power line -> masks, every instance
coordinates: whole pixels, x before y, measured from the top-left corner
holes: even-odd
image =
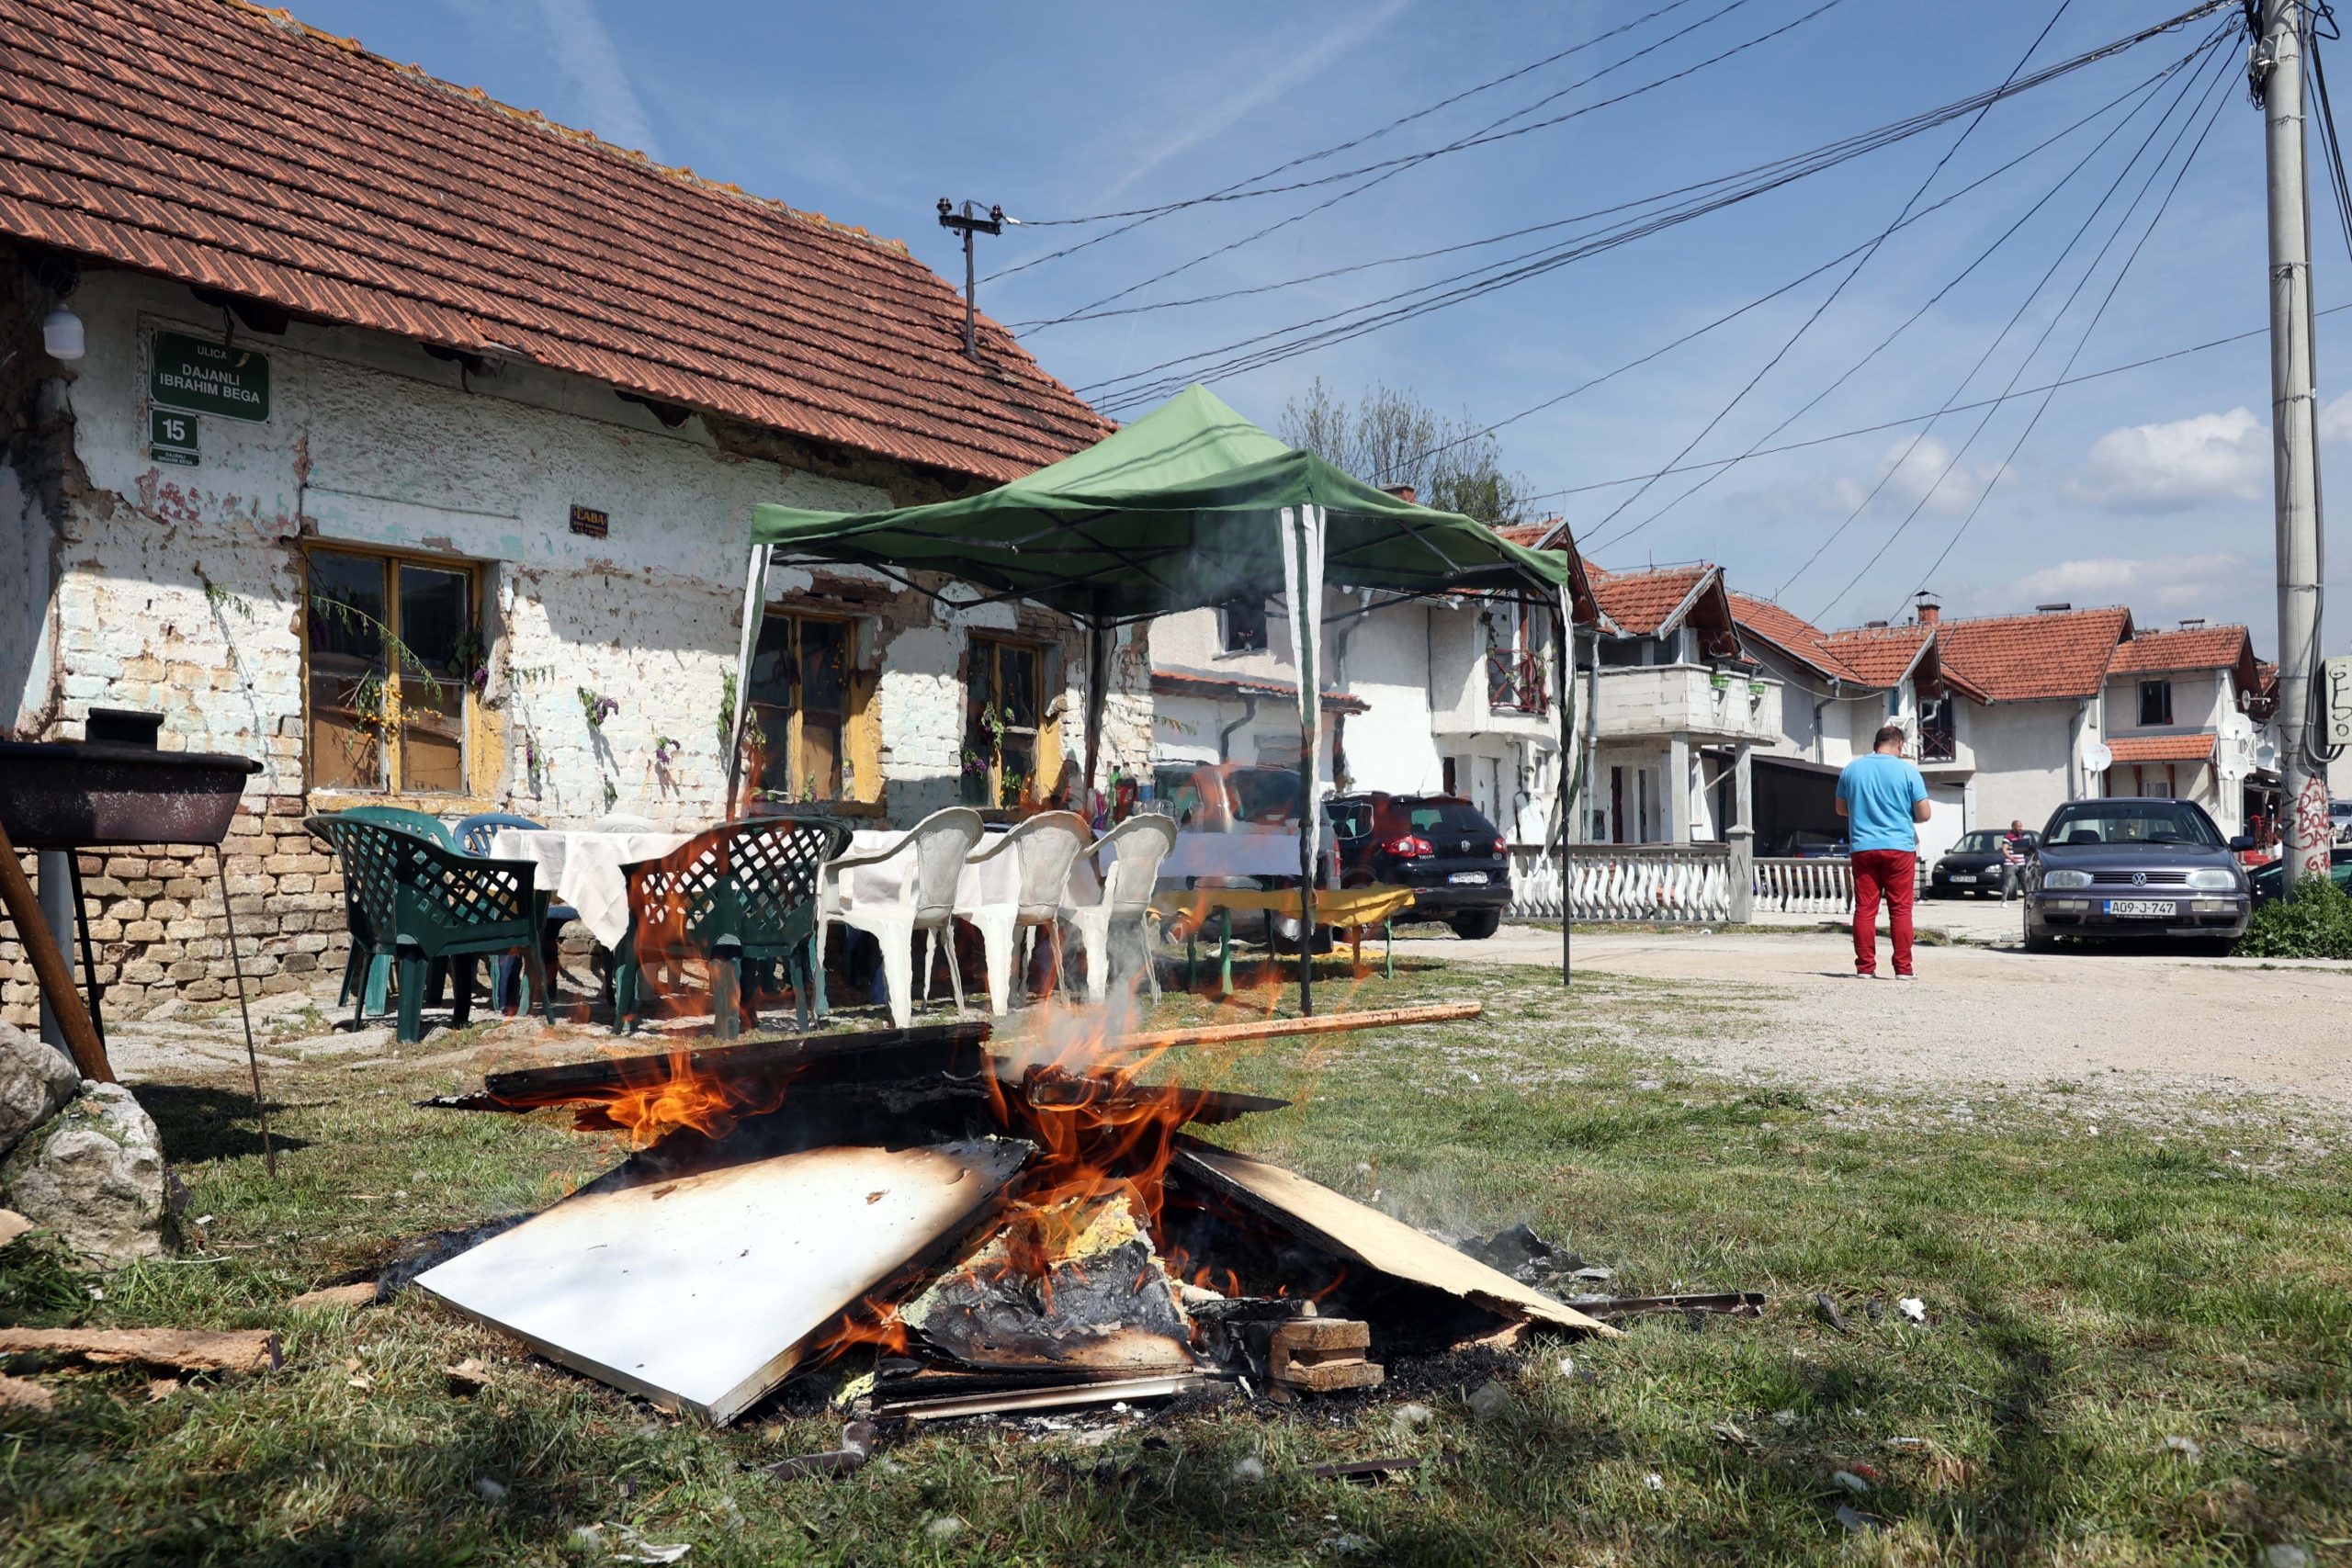
[[[1373,141],[1408,124],[1627,32],[1694,1],[1672,0],[1668,4],[1587,40],[1396,118],[1364,134],[1300,156],[1221,188],[1212,195],[1229,194],[1296,167],[1323,159]],[[1174,208],[1141,216],[1104,233],[999,270],[982,280],[990,281],[1038,266],[1123,234],[1180,209]],[[1107,214],[1088,218],[1023,220],[1023,226],[1057,226],[1107,220]]]
[[[1720,18],[1748,0],[1733,0],[1720,10],[1547,96],[1489,123],[1469,136],[1440,148],[1372,167],[1383,171],[1319,203],[1080,307],[1062,317],[1049,318],[1035,324],[1047,327],[1092,310],[1249,244],[1325,210],[1434,158],[1452,152],[1561,123],[1640,96],[1735,56],[1815,17],[1845,0],[1826,0],[1798,19],[1676,73],[1518,131],[1498,132],[1499,128],[1542,106],[1603,77]],[[1237,192],[1216,199],[1230,199],[1325,184],[1352,175],[1336,175],[1265,191]]]
[[[2217,94],[2213,109],[2197,141],[2184,159],[2140,238],[2126,257],[2061,373],[2071,371],[2147,242],[2160,223],[2180,185],[2201,149],[2228,98],[2226,94]],[[2006,473],[2040,422],[2054,396],[2054,391],[2044,394],[1996,472],[1919,581],[1923,584],[1935,574],[1954,549],[1989,498],[2001,475]]]
[[[2160,175],[2194,120],[2193,114],[2183,120],[2171,143],[2152,167],[2148,175],[2118,222],[2117,226],[2101,247],[2041,333],[2024,357],[2005,390],[2012,389],[2042,347],[2053,335],[2075,299],[2096,273],[2101,261],[2128,225],[2132,214]],[[1903,536],[1924,509],[1927,502],[1954,468],[1989,423],[1995,411],[1988,411],[1958,450],[1953,454],[1945,466],[1905,518],[1849,581],[1823,604],[1822,609],[1814,618],[1817,621],[1826,618],[1830,611],[1867,575]],[[2187,158],[2182,161],[2180,168],[2151,220],[2150,225],[2130,254],[2080,340],[2062,373],[2072,365],[2082,350],[2128,271],[2132,261],[2136,258],[2149,233],[2153,232],[2156,221],[2160,220],[2188,167],[2203,143],[2205,136],[2201,133]],[[2003,468],[1997,468],[1969,514],[1972,520],[2005,468],[2006,463]],[[2221,107],[2226,102],[2226,96],[2216,92],[2214,116],[2207,118],[2205,130],[2209,133]],[[2222,54],[2222,73],[2225,77],[2230,63],[2229,56]],[[2025,429],[2029,435],[2039,416],[2039,411]],[[2013,459],[2017,448],[2013,446],[2011,456]],[[2041,407],[2047,407],[2047,396]],[[1958,536],[1955,533],[1954,544]]]
[[[2180,106],[2195,78],[2191,73],[2183,73],[2180,95],[2162,112],[2147,136],[2117,173],[2115,178],[2011,315],[1957,383],[1946,400],[1948,409],[1965,394],[1967,388],[2028,312],[2087,233],[2143,156],[2159,135],[2176,109]],[[1866,513],[1896,473],[1902,471],[1946,411],[1940,411],[1923,423],[1901,452],[1844,518],[1824,538],[1775,591],[1776,599],[1786,594],[1795,582],[1813,568],[1838,540]],[[2198,53],[2218,49],[2229,32],[2225,25],[2206,40]],[[2031,355],[2019,365],[2016,375],[2021,377],[2030,361]],[[2084,279],[2075,286],[2077,293],[2087,280],[2090,273],[2086,270]],[[2055,317],[2047,331],[2055,331]],[[1918,504],[1924,505],[1924,495]]]
[[[1633,226],[1555,252],[1528,254],[1228,344],[1224,348],[1184,356],[1085,389],[1092,392],[1162,369],[1338,321],[1344,324],[1188,372],[1187,378],[1255,368],[1461,301],[1750,197],[1970,112],[1985,97],[1980,94],[1954,105],[1879,127],[1687,190],[1705,190],[1747,175],[1769,175],[1752,186],[1640,220]],[[1426,457],[1486,435],[1589,390],[1759,306],[1856,254],[1859,245],[1755,300],[1634,361],[1418,455]],[[1912,222],[1980,186],[2165,77],[2208,47],[2200,46],[2003,165],[1915,215]],[[1187,378],[1170,377],[1154,384],[1136,385],[1099,400],[1105,408],[1121,408],[1151,400]],[[1466,279],[1482,281],[1378,315],[1349,317]],[[1508,270],[1531,256],[1539,258],[1516,271]]]
[[[1913,209],[1991,109],[1989,101],[1971,118],[1906,199],[1894,220],[1878,233],[1847,272],[1781,344],[1716,413],[1683,446],[1670,461],[1679,462],[1698,446],[1795,347],[1860,273]],[[2070,6],[2072,0],[2062,0],[2004,80],[2004,87],[2015,80]],[[1600,524],[1602,528],[1650,489],[1650,480],[1619,502]],[[1670,510],[1671,504],[1620,533],[1611,542],[1621,541]],[[1770,434],[1786,426],[1785,419]]]
[[[1533,493],[1519,498],[1525,501],[1552,500],[1638,482],[1647,479],[1726,468],[1752,457],[1770,457],[1909,426],[1942,413],[1971,412],[2041,394],[2053,389],[2086,383],[2269,334],[2266,326],[2188,345],[2162,354],[1967,402],[1950,404],[1929,413],[1919,413],[1765,448],[1734,457],[1699,460],[1671,468]],[[2352,310],[2352,302],[2315,311],[2321,317]]]

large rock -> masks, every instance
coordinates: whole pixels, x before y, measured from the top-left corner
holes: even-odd
[[[92,1082],[61,1113],[24,1138],[0,1168],[0,1200],[50,1231],[58,1241],[86,1263],[110,1267],[164,1254],[166,1171],[156,1127],[126,1087]]]
[[[23,1136],[64,1109],[80,1090],[81,1079],[74,1065],[65,1055],[17,1027],[0,1022],[0,1156],[5,1156]]]

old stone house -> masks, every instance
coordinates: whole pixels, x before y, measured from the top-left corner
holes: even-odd
[[[1103,423],[987,319],[967,357],[961,299],[901,245],[643,159],[234,0],[97,0],[79,20],[27,0],[0,0],[10,132],[0,157],[0,726],[17,739],[76,739],[93,705],[162,714],[164,746],[260,758],[232,844],[230,889],[267,989],[340,963],[344,908],[332,865],[299,826],[305,812],[388,800],[453,817],[500,808],[560,825],[628,811],[684,828],[718,819],[752,504],[862,509],[953,497],[1029,471],[1096,440]],[[881,824],[962,800],[999,810],[1052,788],[1078,748],[1084,642],[1061,617],[1005,604],[958,613],[864,571],[774,571],[752,687],[755,788]],[[85,859],[109,1007],[223,995],[222,911],[182,856],[157,852]],[[1139,637],[1115,649],[1106,768],[1148,756],[1148,679]],[[30,1018],[29,966],[0,950],[6,1017]],[[43,328],[71,318],[84,352],[53,356]]]

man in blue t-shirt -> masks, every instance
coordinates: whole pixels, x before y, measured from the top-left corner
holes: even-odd
[[[1848,819],[1851,866],[1855,886],[1852,931],[1858,976],[1868,978],[1876,976],[1875,928],[1882,894],[1889,906],[1895,976],[1900,979],[1913,976],[1913,917],[1917,868],[1917,824],[1928,821],[1931,809],[1920,771],[1902,755],[1907,736],[1899,725],[1888,724],[1876,731],[1873,751],[1849,763],[1840,774],[1837,793],[1838,814]]]

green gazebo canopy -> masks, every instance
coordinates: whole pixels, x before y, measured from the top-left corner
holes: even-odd
[[[1081,453],[986,492],[956,501],[878,512],[831,513],[765,504],[754,508],[752,538],[785,558],[866,564],[900,580],[910,571],[937,572],[979,587],[989,598],[1027,598],[1102,626],[1281,591],[1292,531],[1281,525],[1284,510],[1320,508],[1324,581],[1330,585],[1419,595],[1471,588],[1532,588],[1555,593],[1570,570],[1565,556],[1521,548],[1475,519],[1404,502],[1266,434],[1197,384]]]

